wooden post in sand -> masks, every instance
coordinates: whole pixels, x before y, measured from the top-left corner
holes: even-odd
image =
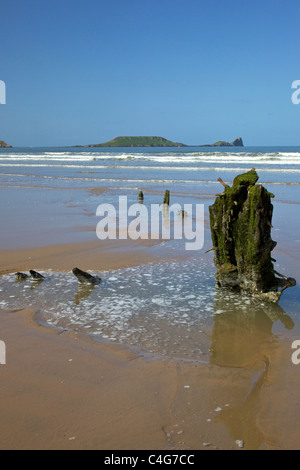
[[[220,177],[218,180],[224,188],[224,192],[218,195],[213,205],[209,207],[211,235],[213,244],[217,286],[224,287],[237,288],[256,295],[266,300],[277,302],[283,290],[288,287],[296,284],[294,279],[288,284],[286,280],[276,278],[271,253],[276,244],[271,237],[273,206],[270,201],[274,196],[261,185],[257,184],[258,176],[254,168],[250,171],[240,175],[235,178],[231,187],[223,182]],[[278,290],[278,286],[284,289]]]
[[[141,203],[143,203],[144,198],[143,191],[140,191],[138,197],[138,201]]]
[[[166,189],[164,197],[163,204],[165,204],[169,205],[170,199],[170,192],[171,191],[167,190]]]

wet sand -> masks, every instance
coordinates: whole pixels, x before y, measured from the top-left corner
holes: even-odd
[[[101,240],[84,242],[54,245],[21,249],[15,249],[1,250],[1,258],[0,275],[29,269],[52,270],[67,272],[76,266],[84,270],[112,270],[127,266],[133,266],[160,259],[149,252],[150,248],[158,243],[158,241],[146,240],[141,243],[138,239],[137,241],[127,240]]]
[[[264,311],[245,317],[236,309],[231,315],[217,316],[207,334],[207,347],[211,351],[203,362],[162,358],[120,345],[97,341],[81,332],[62,331],[46,327],[37,320],[36,311],[25,308],[17,311],[1,311],[0,339],[6,343],[7,363],[0,366],[1,379],[0,384],[0,449],[84,449],[127,450],[146,449],[188,450],[241,449],[235,441],[243,441],[243,449],[300,449],[299,407],[300,367],[291,363],[291,339],[300,339],[300,328],[288,329],[291,319],[279,310],[275,316]],[[78,206],[63,208],[59,210],[61,225],[53,224],[52,229],[64,239],[71,233],[84,241],[40,246],[56,215],[57,204],[40,204],[34,189],[31,201],[41,206],[38,213],[29,211],[24,219],[17,220],[19,229],[26,225],[26,231],[16,231],[12,245],[23,249],[1,249],[0,254],[0,275],[32,269],[68,273],[75,267],[98,272],[193,256],[193,253],[157,250],[158,240],[94,241],[90,239],[92,223],[88,226],[87,217],[90,213],[83,204],[83,217],[77,218]],[[279,246],[273,253],[286,274],[297,278],[299,271],[299,249],[295,242],[299,228],[292,223],[295,234],[290,234],[291,216],[286,210],[288,203],[276,206],[276,213],[286,217],[273,225],[288,230],[274,233]],[[14,233],[14,225],[8,224],[17,214],[9,207],[4,209],[7,226],[3,239],[9,241],[9,234]],[[65,215],[75,212],[65,227]],[[16,195],[17,205],[12,207],[24,210]],[[213,254],[208,252],[207,256],[213,264]],[[290,297],[288,291],[283,297],[283,302]],[[221,298],[220,311],[225,302]],[[45,219],[41,219],[41,213],[46,214]],[[53,188],[53,199],[57,197]],[[51,230],[46,237],[51,238]]]
[[[227,325],[215,324],[213,334],[222,349],[211,355],[208,363],[156,358],[125,346],[95,341],[83,333],[62,331],[44,327],[35,321],[35,312],[24,309],[10,313],[1,311],[1,340],[5,342],[7,350],[7,364],[0,366],[1,377],[0,414],[1,418],[0,449],[103,449],[107,450],[128,449],[187,449],[192,450],[241,449],[235,441],[242,441],[245,449],[300,449],[300,427],[297,420],[299,405],[300,368],[291,363],[290,337],[285,341],[267,335],[256,336],[255,354],[240,356],[245,337],[237,336],[238,345],[229,367],[217,361],[231,348]],[[126,245],[94,244],[89,242],[21,250],[1,251],[1,273],[11,273],[17,270],[48,269],[67,271],[76,265],[84,269],[99,269],[99,258],[102,269],[123,267],[155,261],[149,245],[131,242]]]

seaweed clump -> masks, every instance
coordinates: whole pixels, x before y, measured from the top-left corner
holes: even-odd
[[[218,195],[213,205],[209,207],[211,234],[215,256],[214,261],[217,270],[215,275],[217,286],[240,289],[277,303],[283,290],[296,283],[294,279],[281,276],[281,278],[276,277],[271,253],[277,244],[272,239],[271,234],[273,207],[271,199],[275,196],[260,184],[256,184],[259,178],[254,168],[246,173],[239,175],[235,178],[231,187],[226,184],[219,178],[219,180],[224,187],[224,192]]]

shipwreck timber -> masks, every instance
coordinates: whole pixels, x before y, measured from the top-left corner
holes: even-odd
[[[273,208],[271,201],[274,195],[260,184],[256,184],[259,178],[254,168],[248,172],[237,176],[234,180],[232,186],[227,185],[219,177],[218,181],[225,187],[223,193],[218,195],[213,205],[209,207],[211,234],[215,256],[214,261],[216,268],[216,286],[240,289],[270,301],[278,301],[283,290],[295,284],[296,280],[282,276],[278,278],[275,271],[271,254],[276,245],[271,236]]]

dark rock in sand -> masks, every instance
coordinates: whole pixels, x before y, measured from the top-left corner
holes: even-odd
[[[83,271],[76,267],[72,271],[73,273],[77,278],[80,283],[83,284],[95,285],[100,283],[101,282],[101,278],[94,276],[88,273]]]
[[[16,272],[18,273],[15,273],[15,279],[18,281],[22,281],[28,279],[30,276],[28,274],[20,272]]]
[[[45,279],[45,277],[41,274],[33,270],[28,271],[30,272],[31,276],[32,279],[35,280],[39,281]]]

